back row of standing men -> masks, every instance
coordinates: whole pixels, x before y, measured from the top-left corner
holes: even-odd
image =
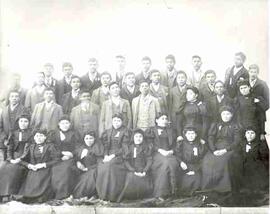
[[[116,57],[119,63],[119,71],[113,76],[108,72],[98,73],[98,61],[94,58],[89,59],[89,72],[81,77],[73,75],[73,68],[71,63],[64,63],[62,67],[64,77],[59,81],[52,77],[54,66],[50,64],[44,64],[44,71],[36,73],[36,80],[32,88],[28,90],[23,89],[20,84],[20,78],[19,74],[14,74],[12,87],[8,89],[2,101],[6,103],[2,110],[0,119],[1,149],[5,149],[5,143],[14,127],[16,118],[25,113],[31,114],[31,128],[36,129],[45,129],[49,131],[56,130],[59,119],[64,114],[69,115],[75,130],[79,132],[81,136],[90,130],[100,134],[112,127],[112,116],[116,113],[122,113],[124,125],[130,128],[140,128],[144,130],[155,125],[155,119],[159,112],[165,113],[170,117],[171,126],[177,131],[177,136],[181,137],[185,126],[195,126],[200,133],[202,139],[206,139],[207,131],[211,122],[216,122],[220,119],[219,112],[220,106],[229,105],[234,107],[235,115],[235,121],[244,128],[251,126],[256,127],[261,138],[265,135],[264,124],[266,120],[266,111],[269,107],[269,90],[267,84],[258,78],[259,68],[256,64],[249,65],[248,71],[244,66],[246,56],[240,52],[235,54],[234,65],[225,72],[225,81],[216,81],[216,74],[214,70],[201,71],[202,62],[200,56],[192,56],[192,62],[194,70],[189,76],[183,71],[175,70],[175,56],[169,55],[165,58],[166,66],[166,71],[151,69],[151,59],[147,57],[142,57],[142,71],[136,75],[134,73],[125,71],[125,59],[122,55]]]

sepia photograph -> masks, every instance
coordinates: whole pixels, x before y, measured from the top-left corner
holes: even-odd
[[[270,126],[269,93],[270,74],[269,69],[269,0],[263,0],[40,0],[0,0],[0,214],[18,213],[33,214],[89,213],[93,214],[106,213],[134,213],[138,214],[189,213],[229,214],[240,213],[269,213],[269,166]]]

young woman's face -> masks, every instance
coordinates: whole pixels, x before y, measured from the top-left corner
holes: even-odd
[[[40,133],[36,133],[34,137],[34,139],[36,143],[37,144],[41,144],[45,142],[46,138],[46,136],[44,134]]]
[[[69,130],[71,125],[70,121],[66,120],[61,120],[58,124],[61,131],[65,131],[64,132]]]
[[[192,101],[196,100],[198,95],[196,93],[195,94],[193,90],[189,89],[188,89],[186,93],[186,97],[187,101]]]
[[[221,118],[223,122],[229,122],[232,118],[233,114],[229,111],[222,111],[221,114]]]
[[[168,123],[168,117],[165,115],[163,115],[157,119],[156,120],[157,125],[161,127],[166,127]]]
[[[187,140],[190,142],[192,142],[196,139],[197,135],[195,131],[189,130],[191,131],[187,131],[185,135]]]
[[[142,143],[143,141],[143,135],[140,133],[135,133],[134,136],[134,144],[138,145]]]
[[[120,128],[122,125],[122,119],[118,118],[119,117],[114,117],[112,120],[112,126],[116,129]]]
[[[26,118],[20,118],[18,122],[19,126],[20,129],[23,130],[27,129],[29,125],[29,120]]]
[[[85,135],[84,140],[85,144],[88,146],[92,146],[94,144],[95,138],[93,136],[89,135]]]
[[[256,135],[256,133],[252,130],[247,130],[245,133],[245,137],[247,140],[249,142],[255,139]]]
[[[247,85],[241,85],[239,88],[241,94],[244,95],[244,96],[249,94],[250,92],[250,87]]]

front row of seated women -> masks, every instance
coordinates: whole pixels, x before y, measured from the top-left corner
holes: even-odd
[[[36,130],[33,134],[29,128],[29,119],[28,115],[22,115],[18,120],[18,129],[14,131],[8,143],[7,160],[0,168],[0,195],[3,201],[9,201],[15,197],[26,203],[43,202],[54,199],[65,199],[72,195],[75,198],[98,198],[106,201],[119,202],[123,200],[141,199],[149,197],[154,197],[160,200],[171,197],[189,196],[197,192],[218,192],[222,193],[244,190],[268,190],[268,173],[267,169],[262,161],[266,143],[259,141],[254,128],[250,127],[243,131],[233,122],[233,111],[229,106],[221,107],[221,122],[212,124],[208,132],[208,139],[203,141],[200,137],[200,131],[192,127],[186,127],[181,138],[175,136],[174,131],[168,127],[168,117],[164,114],[160,114],[156,119],[156,126],[145,131],[138,129],[131,131],[122,125],[122,116],[118,114],[113,116],[111,129],[105,131],[99,140],[94,132],[90,131],[84,135],[83,143],[79,142],[77,135],[71,128],[71,124],[68,117],[61,118],[58,125],[59,129],[50,134],[42,130]]]

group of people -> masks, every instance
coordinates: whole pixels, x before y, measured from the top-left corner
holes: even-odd
[[[120,69],[113,75],[106,71],[99,74],[97,58],[89,58],[89,72],[81,77],[74,75],[72,63],[64,63],[62,67],[64,77],[59,81],[53,78],[53,64],[44,64],[44,71],[36,73],[36,82],[26,91],[20,84],[20,75],[14,74],[12,78],[12,85],[2,97],[3,106],[0,113],[0,195],[3,202],[15,199],[29,203],[46,201],[55,199],[60,200],[68,198],[98,198],[105,201],[118,202],[125,200],[140,199],[152,197],[162,201],[170,197],[191,196],[195,194],[209,194],[214,193],[219,195],[245,193],[267,192],[269,175],[269,151],[265,136],[266,111],[269,107],[269,90],[267,84],[258,77],[259,71],[258,65],[252,63],[247,70],[244,66],[246,56],[241,52],[235,54],[234,65],[225,72],[225,81],[216,80],[216,72],[212,70],[201,71],[202,60],[200,56],[192,56],[192,63],[194,70],[189,74],[175,69],[175,58],[172,54],[165,57],[166,70],[152,69],[150,57],[142,57],[142,71],[137,74],[125,71],[125,56],[115,56]]]

